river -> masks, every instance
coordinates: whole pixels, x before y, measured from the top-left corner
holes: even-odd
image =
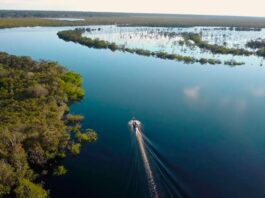
[[[258,65],[246,65],[238,67],[232,67],[221,65],[210,66],[197,64],[186,64],[179,62],[135,55],[102,49],[92,49],[74,43],[61,40],[55,35],[58,31],[70,28],[64,27],[37,27],[33,28],[17,28],[0,30],[0,50],[16,55],[26,55],[38,60],[45,59],[56,61],[69,69],[79,73],[83,76],[83,84],[86,94],[84,100],[71,106],[71,112],[85,115],[84,128],[93,128],[98,132],[99,138],[96,143],[82,145],[80,156],[67,158],[62,162],[69,171],[67,175],[60,177],[50,177],[46,185],[51,191],[51,197],[100,197],[133,197],[144,198],[150,196],[146,174],[135,135],[128,126],[128,122],[134,115],[142,124],[142,131],[146,139],[146,144],[151,167],[159,196],[164,197],[247,197],[265,197],[265,173],[265,68]]]

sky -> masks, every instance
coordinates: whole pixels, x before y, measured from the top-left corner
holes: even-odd
[[[161,13],[184,14],[228,15],[237,16],[261,16],[265,17],[265,0],[0,0],[0,9],[27,10],[55,10],[78,11],[92,11],[123,12],[146,13]]]

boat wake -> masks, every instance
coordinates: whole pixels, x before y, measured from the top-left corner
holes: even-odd
[[[148,139],[142,131],[142,123],[137,120],[133,119],[128,123],[134,133],[135,134],[139,149],[146,175],[150,194],[151,198],[166,197],[174,197],[174,198],[178,197],[182,198],[183,197],[189,197],[178,180],[173,172],[168,167],[165,158],[163,161],[163,157],[155,146],[150,139]]]
[[[157,191],[157,189],[153,174],[150,164],[149,159],[148,159],[144,143],[144,140],[141,131],[141,125],[140,121],[132,119],[129,123],[133,130],[135,131],[141,154],[144,165],[145,170],[148,182],[148,184],[151,195],[152,198],[157,198],[159,197]]]

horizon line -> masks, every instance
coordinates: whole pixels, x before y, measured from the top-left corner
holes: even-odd
[[[257,18],[265,18],[265,14],[264,16],[238,15],[232,15],[214,14],[201,14],[197,13],[193,14],[189,13],[167,13],[149,12],[134,12],[116,11],[93,11],[75,10],[50,10],[43,9],[45,10],[37,9],[10,9],[0,8],[0,11],[34,11],[59,12],[74,12],[93,13],[108,13],[127,14],[135,14],[154,15],[172,15],[172,16],[176,15],[180,15],[199,16],[208,16],[227,17],[238,17]]]

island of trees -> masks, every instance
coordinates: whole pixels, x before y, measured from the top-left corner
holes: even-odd
[[[247,42],[246,46],[253,49],[258,49],[257,51],[257,55],[265,57],[265,39],[259,39],[257,40],[252,40],[248,42]]]
[[[206,41],[203,41],[201,35],[197,33],[185,32],[187,33],[182,33],[182,37],[183,37],[185,42],[193,41],[195,45],[201,49],[203,49],[208,50],[214,54],[225,54],[240,55],[244,55],[248,56],[252,54],[254,54],[253,53],[247,50],[243,49],[227,48],[227,47],[214,44],[210,44]]]
[[[237,49],[233,48],[227,48],[227,47],[214,44],[215,45],[210,44],[207,42],[202,40],[202,38],[200,34],[196,33],[182,33],[183,39],[184,37],[184,42],[185,42],[193,41],[195,45],[202,49],[208,50],[214,54],[223,54],[242,55],[248,56],[251,55],[255,55],[265,57],[265,40],[261,40],[251,41],[247,42],[246,46],[253,49],[259,49],[255,52],[252,52],[241,48]]]
[[[44,61],[37,62],[28,57],[17,57],[0,52],[0,154],[0,197],[39,198],[47,198],[49,194],[42,185],[35,181],[45,174],[61,175],[67,172],[66,168],[62,166],[53,166],[68,154],[79,154],[82,142],[91,142],[97,140],[97,135],[91,128],[81,133],[81,122],[84,118],[79,115],[71,115],[69,112],[69,104],[82,99],[84,95],[84,91],[82,88],[82,79],[80,75],[67,70],[56,63]],[[71,139],[71,133],[76,133]]]
[[[124,52],[146,56],[151,56],[163,59],[168,59],[173,60],[182,61],[185,63],[193,63],[197,62],[203,64],[208,64],[206,63],[213,65],[218,64],[222,64],[221,60],[215,59],[209,59],[205,58],[197,59],[193,57],[189,56],[184,56],[176,54],[170,54],[166,52],[158,51],[160,52],[153,52],[148,50],[142,49],[136,48],[138,49],[124,47],[123,45],[118,45],[115,43],[97,39],[92,39],[88,37],[84,37],[81,35],[87,31],[91,31],[91,29],[79,28],[77,28],[73,30],[67,30],[61,31],[57,33],[58,37],[66,41],[71,41],[88,47],[102,49],[109,49],[113,51],[117,51],[116,50]],[[227,61],[223,64],[225,64],[233,66],[240,65],[244,64],[244,63],[233,61]]]
[[[253,49],[265,48],[265,39],[260,39],[258,40],[252,40],[247,42],[246,46]]]

